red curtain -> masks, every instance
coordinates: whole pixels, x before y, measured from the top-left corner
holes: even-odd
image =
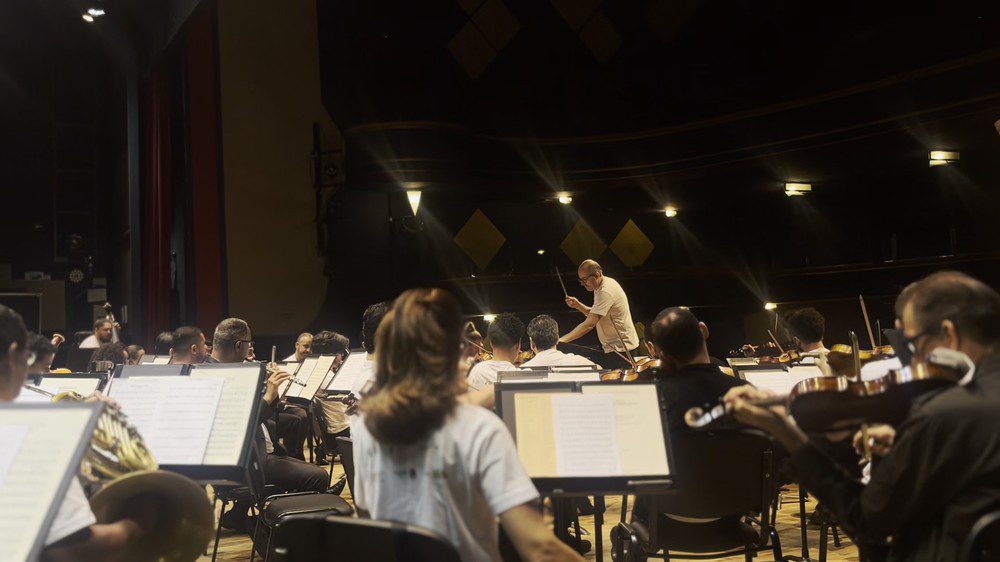
[[[142,262],[144,340],[151,345],[161,331],[170,330],[171,302],[171,239],[172,209],[171,98],[170,94],[171,78],[170,65],[162,61],[149,77],[142,93],[141,121],[142,125],[142,201],[143,211],[142,234],[142,255],[137,257]]]

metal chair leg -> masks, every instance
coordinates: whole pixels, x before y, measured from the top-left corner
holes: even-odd
[[[821,524],[819,538],[819,562],[825,562],[827,555],[827,539],[829,524],[826,518],[824,518]]]
[[[225,509],[228,502],[223,502],[220,512],[219,519],[217,523],[217,528],[215,536],[214,545],[211,557],[211,561],[214,562],[216,561],[219,545],[221,533],[222,523],[222,516],[226,513]],[[213,504],[214,507],[214,501]]]
[[[800,532],[801,538],[801,555],[804,561],[809,559],[807,527],[807,518],[805,512],[805,501],[806,491],[799,485]]]

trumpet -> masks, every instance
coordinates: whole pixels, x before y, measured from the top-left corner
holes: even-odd
[[[196,560],[212,538],[214,523],[214,510],[203,487],[189,478],[180,474],[159,470],[157,462],[136,428],[130,424],[124,414],[112,406],[105,404],[94,430],[90,445],[81,462],[81,474],[89,482],[102,485],[89,501],[98,523],[110,523],[125,518],[129,504],[138,496],[149,494],[159,499],[160,522],[156,526],[156,534],[151,533],[140,540],[123,556],[124,560],[143,562],[188,562]],[[27,390],[48,397],[54,402],[84,402],[84,397],[74,392],[53,393],[30,385],[24,385]]]

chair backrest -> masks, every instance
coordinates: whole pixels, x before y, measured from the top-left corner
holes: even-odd
[[[96,350],[96,348],[82,349],[78,347],[70,347],[67,354],[66,363],[66,368],[70,369],[73,372],[86,372],[91,358]]]
[[[709,518],[733,516],[751,512],[767,514],[774,491],[771,445],[770,440],[760,435],[735,431],[713,433],[697,431],[683,431],[670,434],[673,457],[673,470],[676,488],[673,492],[653,498],[657,511],[692,518]]]
[[[960,561],[965,562],[993,562],[1000,561],[1000,509],[983,515],[976,521],[964,543]]]
[[[352,495],[355,493],[354,482],[354,476],[353,439],[345,437],[336,437],[337,449],[340,455],[341,462],[348,481],[349,488]]]
[[[279,521],[274,530],[272,541],[274,547],[272,559],[281,562],[311,562],[321,560],[377,560],[386,562],[407,561],[460,562],[460,557],[454,546],[444,538],[429,530],[419,527],[400,523],[313,514],[287,516]]]

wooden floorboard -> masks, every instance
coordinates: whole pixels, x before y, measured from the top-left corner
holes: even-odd
[[[788,493],[784,493],[782,506],[778,513],[776,524],[784,555],[801,555],[801,544],[798,514],[797,492],[793,486]],[[225,562],[250,560],[251,541],[247,535],[223,530],[217,560]],[[604,561],[611,562],[609,533],[612,526],[619,521],[621,510],[621,496],[606,498],[607,508],[603,529],[604,543]],[[841,547],[834,547],[832,537],[829,537],[827,559],[831,562],[855,562],[859,560],[858,551],[848,539],[841,534]],[[813,560],[818,560],[819,528],[808,528],[808,540],[809,554]],[[594,528],[593,517],[581,517],[581,526],[592,533]],[[763,552],[755,559],[764,562],[775,559],[770,552]],[[332,469],[336,477],[344,472],[338,462],[334,463]],[[712,560],[743,561],[743,555],[734,557],[716,558]],[[807,513],[811,513],[816,503],[812,499],[806,506]],[[342,497],[354,505],[349,492],[346,488]],[[596,554],[592,551],[584,556],[588,560],[596,560]],[[211,560],[211,556],[202,556],[198,562]]]

